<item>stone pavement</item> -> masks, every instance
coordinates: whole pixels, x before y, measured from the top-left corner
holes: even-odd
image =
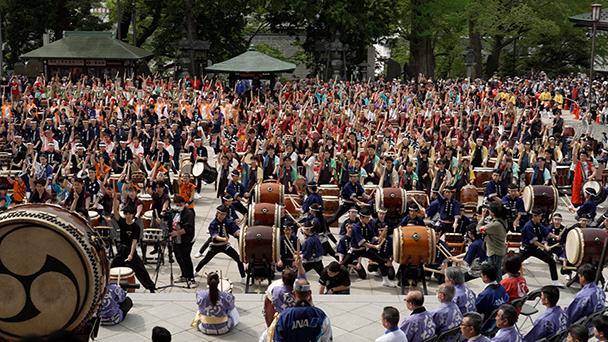
[[[195,293],[206,288],[206,276],[197,276],[198,285],[192,289],[170,288],[156,294],[150,294],[142,289],[131,295],[135,305],[123,323],[114,327],[101,327],[99,335],[100,341],[140,341],[149,340],[152,328],[157,325],[163,326],[173,333],[173,341],[256,341],[265,328],[262,314],[263,296],[267,283],[257,284],[250,288],[250,294],[244,294],[245,286],[240,284],[240,277],[236,263],[224,254],[218,254],[199,274],[221,270],[224,276],[233,281],[237,307],[242,320],[231,333],[221,336],[205,336],[196,329],[189,326],[196,312]],[[409,315],[399,289],[386,288],[381,285],[381,278],[370,276],[363,281],[355,275],[351,275],[351,296],[332,296],[318,295],[318,276],[314,271],[307,274],[312,286],[314,302],[329,315],[333,329],[335,341],[372,341],[384,332],[379,319],[383,306],[392,305],[401,310],[402,316]],[[208,239],[207,228],[215,214],[215,209],[221,202],[215,198],[214,185],[205,185],[202,191],[202,198],[195,201],[196,221],[196,240],[192,252],[194,267],[200,259],[193,258],[199,248]],[[523,266],[523,274],[527,281],[530,292],[552,282],[546,264],[534,258],[530,258],[530,263]],[[439,304],[434,295],[438,285],[436,281],[432,280],[428,283],[427,309],[433,309]],[[581,286],[575,283],[572,287],[561,290],[560,306],[566,306]],[[170,283],[170,268],[167,261],[158,274],[157,288]],[[561,201],[557,211],[564,215],[564,224],[568,226],[574,223],[574,218]],[[482,292],[484,284],[478,279],[466,283],[476,293]],[[155,279],[155,266],[147,265],[148,273]],[[572,122],[572,115],[566,114],[566,125],[578,126]],[[179,275],[179,267],[173,263],[173,271],[176,279]],[[326,266],[332,259],[327,257],[323,259]],[[338,228],[332,228],[334,235],[338,236]],[[525,331],[529,330],[529,323],[521,328]],[[565,284],[567,280],[560,275],[560,281]],[[234,247],[238,242],[234,239],[231,242]],[[599,215],[605,211],[598,208]]]

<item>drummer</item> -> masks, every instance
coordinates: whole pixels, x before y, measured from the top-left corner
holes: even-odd
[[[339,219],[346,212],[357,204],[361,206],[366,206],[366,204],[358,199],[358,197],[363,197],[365,201],[369,201],[371,198],[371,196],[367,195],[361,185],[358,181],[359,177],[359,172],[355,171],[349,172],[350,180],[344,187],[341,192],[341,203],[335,215],[327,222],[329,226]]]
[[[453,198],[455,187],[451,186],[446,186],[447,179],[446,177],[439,190],[439,195],[437,200],[432,202],[436,205],[431,205],[426,212],[426,217],[432,217],[439,213],[439,218],[438,223],[443,232],[449,232],[447,231],[455,232],[458,226],[461,216],[460,203]]]
[[[294,261],[294,253],[291,251],[295,251],[298,249],[297,244],[299,244],[298,237],[293,234],[294,228],[294,222],[288,222],[283,227],[283,233],[281,237],[280,246],[280,259],[277,263],[277,270],[282,271],[283,269],[290,268]]]
[[[318,190],[317,183],[314,181],[310,181],[307,185],[308,190],[309,194],[308,195],[302,204],[300,210],[303,214],[307,214],[311,205],[315,203],[319,204],[323,209],[323,201],[322,197],[319,193],[318,195]]]
[[[606,213],[601,216],[602,222],[598,227],[600,229],[608,230],[608,213]]]
[[[508,211],[507,218],[508,230],[512,230],[515,232],[519,232],[520,223],[522,218],[525,220],[527,213],[524,208],[524,204],[522,199],[518,195],[518,187],[516,183],[511,183],[508,187],[508,194],[502,198],[502,202],[504,206]]]
[[[352,242],[352,229],[357,222],[353,221],[350,219],[346,219],[343,224],[345,228],[345,233],[338,242],[337,247],[336,255],[338,258],[340,264],[344,264],[343,261],[345,257],[349,251],[351,247]],[[365,269],[361,264],[363,257],[357,258],[357,263],[354,267],[354,271],[358,274],[361,279],[366,279],[367,275]],[[345,266],[351,267],[353,264]]]
[[[492,173],[492,179],[486,185],[485,196],[485,200],[489,203],[493,201],[501,202],[504,195],[506,195],[506,187],[500,178],[502,173],[499,169],[494,169]]]
[[[226,192],[222,197],[222,204],[226,207],[228,211],[227,218],[228,218],[234,221],[238,221],[238,217],[236,213],[236,209],[234,208],[233,201],[234,201],[231,195]],[[194,257],[196,258],[200,258],[213,240],[211,236],[208,239],[201,247]]]
[[[570,279],[569,275],[573,272],[567,267],[574,268],[573,265],[568,262],[566,255],[566,245],[567,237],[570,231],[576,228],[584,229],[588,227],[590,221],[591,221],[588,214],[584,214],[579,218],[579,222],[570,227],[566,228],[564,226],[564,231],[560,234],[559,238],[559,246],[561,250],[561,254],[558,260],[561,260],[562,264],[561,274],[564,274],[568,280]]]
[[[346,228],[347,222],[351,222],[353,225],[359,222],[358,211],[357,207],[353,207],[348,210],[348,217],[341,225],[339,233],[340,236],[345,236],[347,232]]]
[[[194,144],[189,146],[188,150],[190,154],[190,160],[194,165],[199,162],[206,162],[208,157],[208,152],[206,147],[202,145],[202,139],[198,137],[194,139]],[[202,184],[202,180],[199,176],[196,179],[196,193],[199,194],[201,190]]]
[[[419,208],[417,204],[415,203],[410,203],[408,207],[409,207],[408,210],[409,214],[405,217],[403,218],[399,224],[399,227],[410,225],[422,226],[426,225],[424,223],[423,216],[422,218],[419,214]]]
[[[387,218],[386,217],[387,212],[387,208],[383,207],[380,207],[377,212],[378,217],[370,222],[370,225],[375,232],[379,233],[379,231],[378,226],[382,225],[384,227],[389,230],[388,231],[388,236],[392,236],[394,228],[391,220]]]
[[[577,210],[573,207],[569,207],[569,212],[576,212],[575,219],[579,219],[584,214],[588,214],[590,218],[592,223],[593,223],[596,216],[596,211],[597,205],[595,201],[593,200],[597,194],[595,189],[591,187],[584,187],[584,202]]]
[[[245,188],[243,184],[239,182],[240,174],[239,170],[233,170],[231,174],[232,178],[226,188],[225,192],[229,194],[236,200],[233,204],[236,210],[243,215],[247,214],[247,210],[243,204],[247,204],[250,202],[245,198],[249,197],[249,193],[245,193]]]

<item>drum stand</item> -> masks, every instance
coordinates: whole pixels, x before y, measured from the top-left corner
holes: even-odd
[[[268,279],[268,284],[270,285],[274,276],[274,272],[273,272],[271,264],[265,259],[262,260],[262,263],[254,263],[253,257],[248,266],[247,272],[247,276],[245,288],[245,293],[248,293],[249,286],[251,278],[262,279]]]
[[[422,282],[423,292],[424,295],[428,295],[424,267],[422,264],[418,265],[412,265],[409,263],[405,265],[400,265],[398,272],[399,272],[399,277],[398,277],[401,289],[401,294],[403,295],[405,294],[406,282],[410,280],[418,282]]]
[[[172,288],[191,289],[189,281],[186,282],[186,286],[176,285],[174,283],[173,265],[174,261],[173,254],[173,243],[168,237],[168,233],[164,240],[167,241],[166,245],[167,247],[169,260],[170,272],[170,281],[169,285],[155,288],[159,292],[166,290],[168,288]],[[157,263],[156,268],[155,285],[157,284],[160,267],[161,261],[164,260],[164,249],[162,245],[163,244],[159,244],[159,251]]]

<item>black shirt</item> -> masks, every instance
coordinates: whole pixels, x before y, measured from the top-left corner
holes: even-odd
[[[349,287],[351,283],[348,271],[345,266],[341,265],[338,274],[331,278],[328,274],[328,267],[325,267],[319,279],[319,284],[325,286],[327,290],[335,288],[341,286],[345,286]]]
[[[138,240],[140,233],[140,228],[134,219],[133,224],[127,224],[126,219],[121,217],[118,222],[120,229],[120,235],[121,243],[127,246],[129,249],[134,240]]]

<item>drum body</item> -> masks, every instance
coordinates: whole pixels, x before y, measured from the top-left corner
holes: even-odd
[[[267,263],[276,264],[280,259],[280,231],[279,227],[275,227],[260,225],[254,226],[246,226],[240,231],[239,246],[239,253],[241,262],[259,264],[263,264],[263,260],[267,260]]]
[[[488,163],[489,164],[487,164],[489,168],[493,168],[495,167],[497,162],[497,158],[489,158]]]
[[[569,170],[570,170],[570,166],[564,165],[558,165],[556,168],[556,174],[555,179],[557,188],[564,188],[572,186],[570,185],[568,180]]]
[[[452,253],[457,254],[461,254],[464,248],[465,242],[464,236],[462,234],[456,233],[447,233],[443,236],[445,236],[445,241],[452,252]]]
[[[100,216],[98,212],[94,211],[89,211],[88,213],[91,223],[94,228],[98,226],[99,226],[99,220]]]
[[[302,204],[300,197],[296,195],[292,195],[288,194],[289,195],[285,195],[285,208],[290,214],[296,218],[300,217],[300,212],[298,209]]]
[[[534,169],[532,168],[527,168],[525,171],[525,182],[526,186],[530,185],[532,182],[532,178],[534,173]]]
[[[397,217],[404,213],[408,212],[407,205],[407,197],[406,190],[401,188],[380,188],[376,191],[375,198],[376,213],[381,207],[385,207],[387,210],[387,216],[392,217]]]
[[[182,172],[182,174],[191,174],[193,166],[194,165],[190,162],[190,158],[188,157],[187,157],[181,162],[180,169]]]
[[[154,211],[150,210],[143,213],[142,218],[144,229],[150,228],[153,217],[153,212]]]
[[[334,217],[332,216],[336,214],[336,213],[339,207],[339,197],[331,196],[327,196],[323,197],[323,205],[324,209],[323,211],[326,216]]]
[[[120,279],[120,281],[126,281],[130,284],[136,284],[135,275],[134,271],[131,268],[127,267],[115,267],[117,268],[112,268],[110,271],[110,281]],[[134,293],[135,289],[130,288],[127,292],[130,293]]]
[[[249,226],[260,225],[273,226],[280,227],[281,218],[280,211],[280,206],[273,203],[256,203],[249,206],[249,210],[247,219],[247,223]]]
[[[606,199],[607,195],[604,187],[602,187],[601,183],[597,181],[589,181],[584,184],[583,189],[584,190],[590,188],[594,189],[597,195],[591,199],[597,204],[602,204]]]
[[[210,184],[216,181],[218,177],[218,173],[217,169],[212,167],[207,163],[204,163],[198,162],[194,165],[193,170],[193,175],[200,170],[200,166],[196,166],[202,164],[203,164],[203,169],[202,173],[200,177],[203,181]],[[197,178],[200,176],[193,176]]]
[[[545,213],[549,215],[556,211],[558,203],[558,192],[556,188],[552,186],[540,185],[529,185],[524,188],[522,198],[525,210],[528,212],[536,208],[541,209]]]
[[[575,228],[568,233],[565,246],[567,260],[572,264],[577,267],[585,263],[589,263],[597,267],[600,261],[602,251],[606,237],[606,231],[602,229],[592,228]]]
[[[147,211],[151,210],[153,202],[152,196],[148,194],[142,194],[138,195],[139,199],[143,202],[143,209],[142,209],[144,213]]]
[[[197,178],[201,177],[204,171],[205,167],[204,163],[199,161],[200,162],[196,162],[192,167],[192,173],[193,177]]]
[[[429,201],[428,195],[423,191],[408,191],[406,192],[407,196],[407,199],[408,203],[415,203],[414,200],[415,199],[417,203],[425,209],[428,208],[430,202]]]
[[[271,203],[284,204],[284,197],[285,197],[283,184],[275,183],[265,183],[257,184],[254,188],[254,203]]]
[[[272,292],[274,288],[279,287],[284,285],[282,279],[279,279],[274,281],[270,284],[265,292],[264,305],[263,313],[265,318],[266,326],[270,326],[274,318],[276,311],[272,303]]]
[[[483,188],[485,187],[485,183],[490,181],[492,178],[493,169],[491,168],[477,168],[473,170],[475,176],[474,185],[478,188]]]
[[[120,191],[120,189],[118,189],[118,181],[120,178],[120,174],[111,174],[109,178],[109,183],[110,181],[113,187],[114,191]]]
[[[103,242],[99,236],[83,217],[55,205],[45,204],[25,204],[8,209],[0,214],[0,263],[5,270],[0,275],[1,296],[0,315],[0,337],[9,340],[17,340],[28,335],[36,335],[45,336],[58,330],[74,331],[91,318],[103,301],[108,283],[109,265]]]
[[[477,189],[475,186],[471,185],[467,185],[467,186],[462,187],[460,195],[460,203],[464,204],[467,203],[474,203],[476,206],[478,203],[478,194]]]
[[[145,183],[146,178],[146,174],[142,171],[135,171],[131,173],[131,178],[133,182],[134,183]]]
[[[436,246],[435,233],[431,228],[420,226],[403,226],[395,229],[393,237],[393,255],[395,261],[402,265],[411,265],[430,264],[435,261],[436,251]]]
[[[573,137],[575,133],[574,128],[570,126],[565,126],[563,130],[562,136],[565,137]]]
[[[300,195],[304,196],[306,193],[306,184],[307,186],[306,178],[302,176],[300,176],[295,182],[294,180],[294,185],[297,187],[300,194]]]
[[[318,188],[318,192],[322,197],[327,196],[332,196],[339,197],[340,195],[340,191],[337,185],[320,185]]]

